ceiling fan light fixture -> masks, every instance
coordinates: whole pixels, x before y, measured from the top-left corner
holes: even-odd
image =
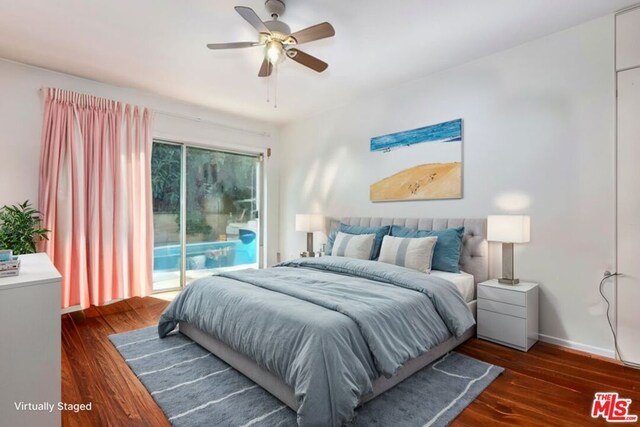
[[[263,58],[258,77],[267,78],[275,74],[274,78],[277,94],[277,83],[278,65],[284,61],[287,57],[299,64],[320,73],[325,71],[328,67],[327,63],[296,48],[300,45],[334,36],[336,32],[330,23],[324,22],[302,29],[292,33],[290,27],[279,19],[286,10],[285,0],[265,0],[265,7],[272,20],[263,21],[260,17],[252,8],[244,6],[234,6],[235,11],[249,24],[257,31],[258,41],[250,41],[227,43],[213,43],[207,44],[208,48],[214,50],[245,48],[261,46]],[[269,79],[267,79],[267,92],[269,92]]]
[[[273,40],[267,43],[266,48],[266,59],[273,65],[277,65],[283,62],[286,56],[285,50],[281,42]]]

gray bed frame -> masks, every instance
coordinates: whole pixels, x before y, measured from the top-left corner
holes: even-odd
[[[346,217],[339,220],[330,220],[330,229],[335,228],[340,222],[351,225],[372,226],[397,225],[424,230],[435,230],[465,226],[460,264],[462,270],[473,275],[475,284],[487,280],[489,276],[488,245],[486,238],[486,218],[464,218],[460,219],[426,218],[417,219],[405,218],[380,218]],[[262,387],[296,412],[298,405],[293,388],[275,375],[256,364],[252,359],[236,351],[227,345],[186,322],[179,322],[180,331]],[[365,403],[391,388],[475,335],[475,326],[458,339],[452,337],[420,356],[409,361],[391,378],[380,377],[373,382],[373,393],[365,397],[360,403]],[[476,299],[468,304],[470,310],[476,318]]]

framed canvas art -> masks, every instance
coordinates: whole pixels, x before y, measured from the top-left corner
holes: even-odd
[[[462,118],[420,128],[371,138],[370,151],[383,157],[380,169],[381,179],[370,185],[370,199],[375,202],[392,201],[447,199],[462,199],[463,169],[463,123]],[[398,172],[397,165],[408,165]]]

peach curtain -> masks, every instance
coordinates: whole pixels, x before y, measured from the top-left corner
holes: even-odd
[[[44,243],[44,248],[63,277],[61,297],[62,308],[79,305],[83,308],[133,296],[143,296],[150,293],[152,284],[153,229],[150,162],[152,145],[151,129],[151,112],[147,109],[69,91],[48,88],[44,91],[44,110],[39,187],[39,207],[43,215],[44,227],[51,230],[50,239]]]

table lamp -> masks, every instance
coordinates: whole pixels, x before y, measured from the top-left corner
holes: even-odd
[[[487,241],[502,242],[502,277],[498,281],[502,284],[514,285],[519,283],[519,279],[514,277],[514,252],[513,247],[514,243],[526,243],[530,241],[530,217],[525,215],[489,215],[487,223]]]
[[[325,220],[323,215],[317,214],[296,214],[296,231],[307,232],[307,250],[302,256],[313,257],[316,255],[313,251],[313,233],[317,231],[324,231],[325,227]]]

